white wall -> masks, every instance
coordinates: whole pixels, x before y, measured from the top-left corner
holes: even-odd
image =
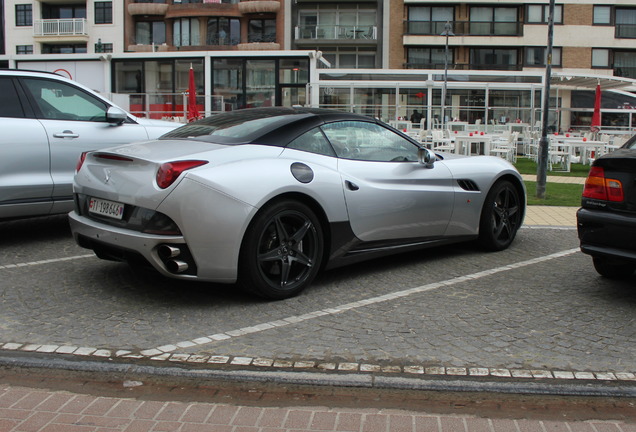
[[[59,73],[59,74],[78,82],[100,93],[110,93],[110,88],[107,82],[107,71],[109,66],[109,62],[95,61],[65,61],[55,60],[57,61],[44,62],[40,61],[36,62],[20,61],[18,67],[21,69],[39,70]]]

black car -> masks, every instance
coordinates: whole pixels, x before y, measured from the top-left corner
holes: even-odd
[[[595,160],[590,170],[585,186],[582,198],[582,206],[577,213],[577,225],[581,251],[592,256],[595,269],[603,276],[610,278],[628,278],[636,271],[636,134],[620,148]]]

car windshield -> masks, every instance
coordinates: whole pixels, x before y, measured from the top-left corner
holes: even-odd
[[[623,147],[625,148],[632,149],[636,149],[636,134],[625,143]]]
[[[271,109],[263,110],[254,108],[215,115],[183,126],[163,135],[160,139],[184,138],[226,144],[238,144],[249,143],[274,130],[290,123],[292,117],[296,119],[304,115],[288,109]]]

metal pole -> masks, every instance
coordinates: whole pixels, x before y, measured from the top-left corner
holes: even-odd
[[[542,132],[539,147],[539,156],[537,172],[537,176],[536,197],[540,199],[545,199],[547,172],[549,152],[549,141],[547,137],[549,122],[549,111],[550,89],[552,59],[553,37],[555,0],[550,0],[549,10],[548,31],[547,60],[545,76],[543,100],[542,123]]]
[[[442,130],[445,129],[445,120],[446,98],[447,92],[448,70],[449,41],[449,36],[454,35],[451,30],[451,26],[448,20],[444,27],[444,32],[441,34],[446,36],[445,43],[444,82],[443,84],[441,102],[441,122]]]

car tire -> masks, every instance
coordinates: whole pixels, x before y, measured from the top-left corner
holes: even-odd
[[[489,251],[499,251],[507,248],[512,243],[521,224],[523,204],[521,195],[513,183],[507,180],[502,180],[495,183],[487,194],[481,214],[478,243],[483,248]]]
[[[297,201],[285,200],[273,203],[260,211],[249,226],[244,239],[239,259],[239,284],[245,289],[265,298],[277,300],[295,296],[310,285],[320,269],[324,248],[324,239],[319,219],[309,207]]]
[[[593,262],[595,270],[602,276],[611,279],[624,279],[629,277],[634,274],[636,267],[634,264],[621,262],[617,263],[606,258],[598,257],[593,257]]]

